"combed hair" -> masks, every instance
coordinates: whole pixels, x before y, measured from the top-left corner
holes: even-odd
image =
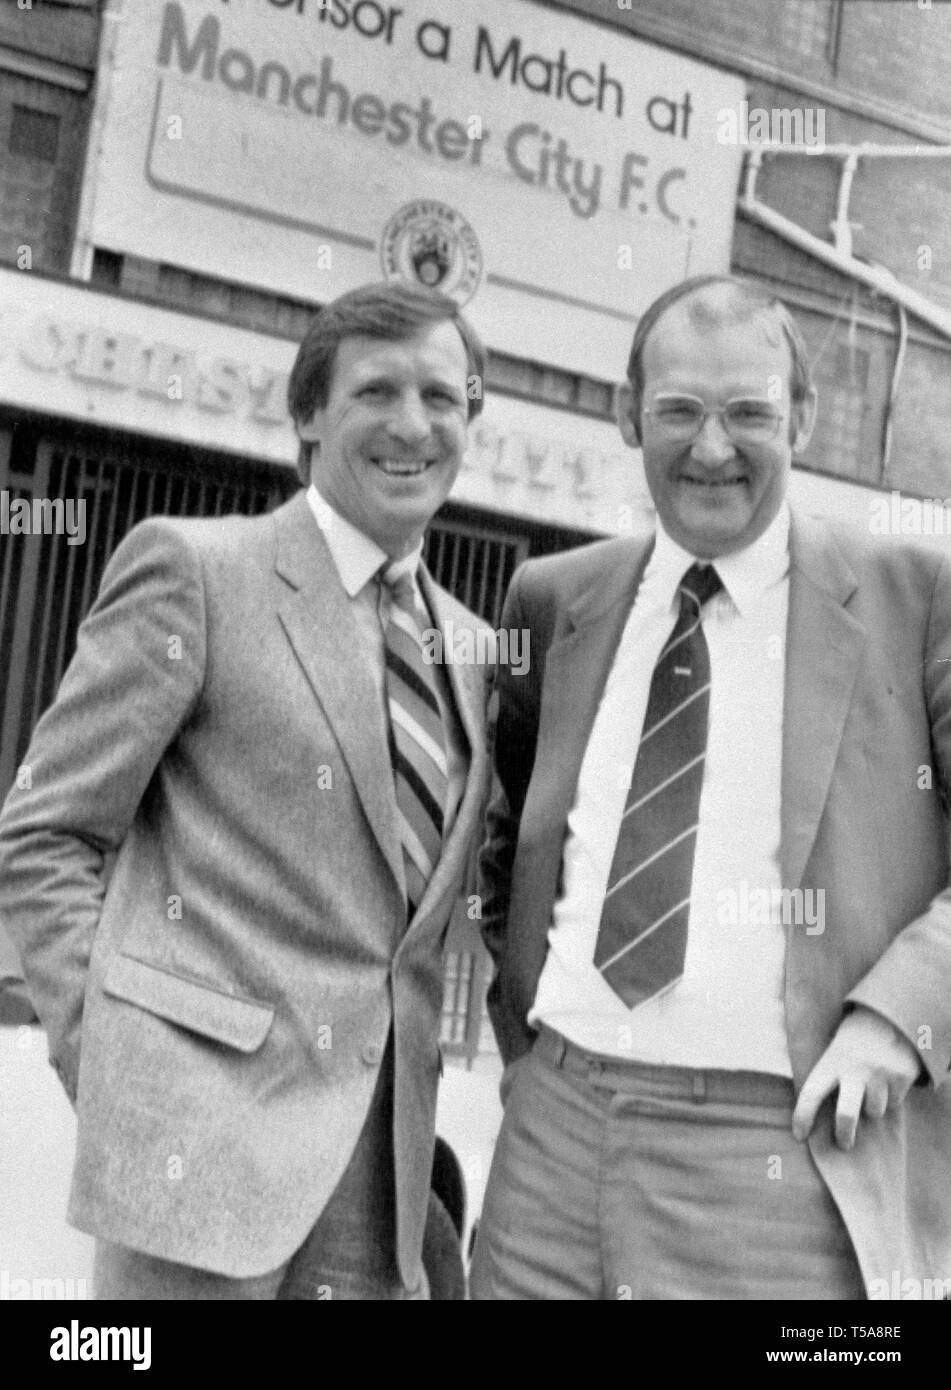
[[[468,378],[476,377],[480,384],[479,392],[468,397],[468,419],[478,416],[483,404],[481,385],[485,374],[486,352],[478,336],[452,299],[434,290],[393,281],[368,284],[348,292],[322,307],[316,314],[300,346],[288,384],[288,410],[297,425],[311,420],[315,410],[326,407],[338,347],[344,340],[358,335],[386,341],[404,341],[439,321],[453,322],[460,334],[466,351]]]
[[[790,397],[793,403],[802,402],[813,388],[813,378],[806,345],[800,330],[784,303],[759,286],[732,276],[709,274],[686,279],[665,292],[652,302],[638,322],[629,356],[627,374],[633,390],[636,415],[640,415],[643,387],[643,355],[648,337],[662,316],[677,303],[694,296],[699,296],[697,304],[687,309],[695,322],[712,326],[725,322],[741,322],[762,314],[772,319],[784,336],[791,353]],[[702,292],[715,286],[727,287],[732,291],[723,304],[711,304]]]

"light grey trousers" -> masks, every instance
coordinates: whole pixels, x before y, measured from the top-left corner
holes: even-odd
[[[516,1067],[489,1178],[470,1279],[474,1299],[863,1299],[865,1292],[851,1240],[807,1148],[792,1138],[793,1085],[779,1076],[659,1067],[600,1059],[581,1052],[551,1030],[543,1029],[532,1053]]]

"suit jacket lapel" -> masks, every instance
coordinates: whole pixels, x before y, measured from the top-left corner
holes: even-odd
[[[563,835],[576,790],[583,758],[611,666],[653,546],[653,540],[644,545],[632,545],[627,563],[617,563],[594,580],[568,607],[566,630],[553,641],[547,654],[535,765],[545,769],[546,796],[537,809],[555,834],[558,856],[562,853]]]
[[[793,512],[790,536],[790,574],[783,726],[781,833],[781,873],[783,886],[792,890],[799,886],[814,843],[826,800],[866,637],[865,629],[845,608],[857,585],[855,576],[824,524]]]
[[[338,741],[371,828],[399,885],[403,885],[402,853],[397,829],[395,800],[389,779],[380,773],[391,766],[384,715],[377,695],[373,674],[330,552],[302,492],[275,514],[278,547],[275,569],[285,582],[278,606],[279,619]]]

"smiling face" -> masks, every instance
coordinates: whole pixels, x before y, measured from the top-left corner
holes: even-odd
[[[815,393],[795,404],[789,397],[791,353],[777,323],[764,312],[732,321],[729,316],[699,325],[691,311],[691,300],[676,303],[662,316],[646,340],[643,356],[643,406],[650,407],[657,395],[688,395],[698,397],[709,411],[738,398],[771,399],[784,415],[775,436],[764,443],[736,445],[725,433],[721,419],[708,417],[693,442],[671,441],[648,414],[634,419],[635,399],[629,385],[621,390],[619,422],[625,438],[632,446],[641,444],[647,481],[660,520],[671,538],[692,554],[704,560],[747,547],[765,531],[778,512],[787,491],[793,454],[807,444],[815,414]]]
[[[390,341],[361,336],[345,337],[337,350],[326,405],[316,410],[310,421],[298,427],[301,438],[313,444],[312,479],[327,502],[395,560],[410,552],[419,541],[431,518],[447,497],[458,473],[467,438],[467,357],[462,338],[453,323],[447,319],[405,340]]]

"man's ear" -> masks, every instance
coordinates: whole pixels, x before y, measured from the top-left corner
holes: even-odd
[[[298,459],[298,474],[305,487],[313,480],[313,466],[318,456],[322,432],[322,413],[318,408],[308,421],[295,421],[295,427],[300,443]]]
[[[814,429],[817,411],[817,391],[812,387],[802,400],[793,404],[791,412],[791,446],[793,454],[800,454],[806,449]]]
[[[318,456],[323,429],[323,411],[316,409],[309,421],[296,421],[295,426],[300,442],[298,461],[298,474],[305,487],[313,480],[313,467]]]
[[[318,408],[314,412],[309,421],[298,421],[296,427],[299,438],[308,443],[318,443],[323,431],[323,412]]]
[[[630,381],[625,380],[617,389],[616,398],[616,416],[618,425],[624,441],[632,448],[639,448],[641,443],[639,421],[639,404]]]

